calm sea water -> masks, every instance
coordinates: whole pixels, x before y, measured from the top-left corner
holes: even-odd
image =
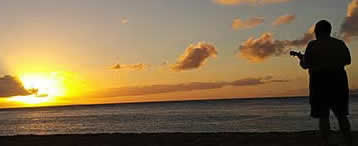
[[[162,132],[261,132],[284,131],[292,131],[317,130],[317,121],[309,117],[309,107],[307,98],[293,98],[291,99],[266,99],[244,100],[232,100],[198,101],[177,102],[155,103],[125,104],[78,106],[20,109],[0,110],[0,135],[20,135],[35,134],[39,135],[56,134],[106,133],[121,133]],[[351,99],[351,116],[350,118],[353,123],[353,129],[358,131],[358,96]],[[337,122],[333,122],[333,128],[337,129]]]

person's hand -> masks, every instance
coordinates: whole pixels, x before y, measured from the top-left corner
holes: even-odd
[[[303,56],[305,56],[300,52],[294,51],[290,51],[290,55],[292,56],[296,56],[297,57],[302,61],[303,60]]]

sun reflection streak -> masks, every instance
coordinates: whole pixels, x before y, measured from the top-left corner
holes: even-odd
[[[9,98],[8,100],[13,102],[17,102],[28,105],[38,105],[48,103],[54,101],[54,97],[39,97],[35,95],[31,95],[29,96],[17,96]]]

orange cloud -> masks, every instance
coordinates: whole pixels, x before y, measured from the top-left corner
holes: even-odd
[[[235,87],[244,86],[254,86],[271,83],[279,83],[290,82],[287,80],[273,80],[271,76],[266,76],[268,77],[246,78],[229,82],[195,82],[179,84],[163,84],[143,86],[133,86],[117,88],[109,89],[106,90],[93,93],[89,93],[92,95],[102,97],[109,97],[130,96],[134,96],[165,93],[184,91],[202,90],[222,88],[226,86],[237,86]]]
[[[296,16],[294,15],[284,15],[282,16],[278,16],[280,17],[276,18],[272,24],[275,26],[281,25],[284,24],[288,24],[295,20],[296,18]]]
[[[38,93],[37,92],[37,90],[35,89],[28,90],[24,88],[23,84],[17,78],[7,75],[5,76],[0,78],[0,97],[4,97],[21,96],[25,96]]]
[[[358,1],[356,0],[352,0],[352,2],[348,5],[347,16],[347,17],[351,17],[357,15]]]
[[[260,36],[260,37],[256,38],[252,37],[247,40],[240,45],[239,50],[239,56],[240,56],[252,62],[260,62],[271,56],[279,56],[288,52],[288,47],[300,47],[306,45],[310,40],[314,39],[314,34],[313,34],[310,29],[309,32],[305,33],[303,37],[299,39],[295,40],[275,40],[272,34],[270,33],[265,33]]]
[[[129,21],[125,16],[121,21],[122,24],[128,24]]]
[[[234,19],[232,23],[232,27],[234,30],[247,29],[253,28],[263,23],[264,21],[264,19],[260,17],[254,17],[247,20],[235,19]]]
[[[252,37],[250,38],[240,45],[240,53],[241,57],[245,58],[253,62],[259,62],[265,59],[270,56],[274,55],[278,56],[285,52],[285,47],[288,43],[284,41],[274,40],[273,35],[270,33],[265,33],[256,39]]]
[[[309,29],[307,33],[312,34],[314,34],[315,26],[316,25],[312,25]]]
[[[181,71],[199,68],[200,67],[204,65],[209,57],[216,57],[217,53],[217,50],[214,45],[209,44],[204,42],[199,42],[199,43],[195,45],[191,45],[187,48],[185,50],[184,54],[181,56],[179,58],[175,64],[171,65],[171,69],[175,71]]]
[[[142,70],[149,66],[150,65],[145,64],[141,64],[141,63],[139,64],[117,64],[113,66],[112,65],[112,69],[119,70]]]
[[[214,0],[214,2],[222,5],[237,5],[244,4],[261,5],[266,4],[281,3],[291,1],[289,0]]]
[[[344,21],[341,27],[341,33],[343,36],[345,40],[349,41],[351,38],[352,37],[358,36],[358,0],[352,0],[352,2],[348,5],[347,12],[347,16],[346,16]]]

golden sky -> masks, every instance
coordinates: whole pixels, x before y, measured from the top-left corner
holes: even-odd
[[[333,36],[345,40],[350,49],[353,62],[348,68],[351,90],[358,88],[358,71],[355,63],[358,31],[358,0],[352,0],[244,0],[191,0],[171,1],[151,0],[146,2],[129,0],[106,0],[99,2],[95,0],[42,0],[37,1],[19,0],[8,1],[0,5],[0,79],[0,108],[32,106],[115,103],[175,100],[210,99],[307,95],[307,72],[298,67],[297,60],[286,53],[291,49],[303,51],[308,41],[314,39],[314,35],[309,30],[318,20],[327,19],[333,24]]]

